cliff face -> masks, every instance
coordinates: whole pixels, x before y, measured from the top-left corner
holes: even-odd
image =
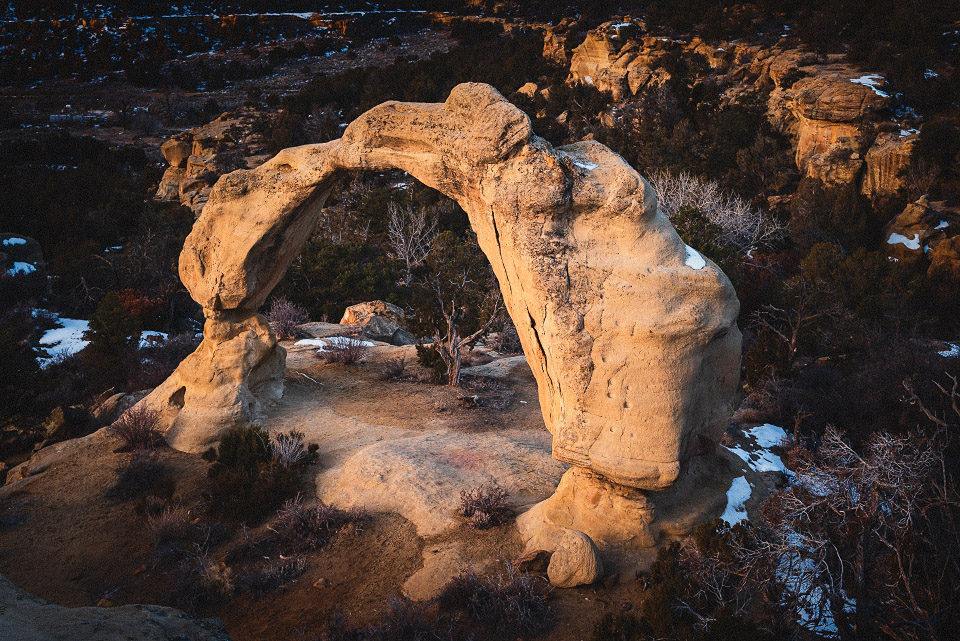
[[[572,50],[568,83],[594,85],[598,90],[610,92],[615,100],[620,102],[671,79],[663,64],[667,56],[700,54],[708,69],[699,74],[723,87],[725,99],[731,101],[746,91],[768,90],[768,117],[778,127],[789,134],[795,145],[795,162],[801,174],[834,186],[857,184],[865,195],[875,198],[894,194],[903,184],[897,174],[908,165],[911,147],[917,132],[892,120],[890,112],[891,98],[882,77],[865,72],[842,62],[842,56],[823,57],[801,50],[777,45],[765,48],[738,42],[711,45],[698,38],[687,41],[661,37],[639,37],[643,24],[633,22],[608,22],[590,31],[582,44]],[[546,42],[555,43],[567,27],[547,28]]]

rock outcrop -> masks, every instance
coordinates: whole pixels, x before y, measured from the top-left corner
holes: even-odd
[[[889,119],[890,93],[883,78],[844,63],[842,54],[825,57],[791,47],[785,39],[773,46],[762,47],[740,42],[709,44],[698,38],[685,40],[663,37],[642,36],[643,26],[638,20],[626,19],[620,22],[609,21],[591,30],[570,57],[568,83],[594,85],[598,90],[609,92],[617,102],[664,84],[672,77],[665,68],[671,57],[699,55],[709,68],[695,72],[698,80],[708,79],[724,90],[723,100],[729,103],[745,92],[756,90],[768,91],[769,118],[780,128],[789,133],[795,144],[795,161],[802,174],[834,186],[858,183],[863,193],[872,199],[894,195],[902,185],[900,171],[909,164],[910,150],[917,132],[908,125]],[[544,55],[559,60],[558,42],[565,41],[566,28],[560,25],[546,29]],[[604,120],[615,127],[615,113]]]
[[[533,134],[529,118],[486,84],[462,84],[441,104],[387,102],[365,113],[347,128],[342,139],[285,150],[255,170],[233,172],[219,179],[179,258],[181,279],[208,318],[203,344],[169,379],[143,402],[164,410],[174,447],[197,450],[216,440],[225,426],[255,417],[258,403],[278,390],[283,364],[275,337],[256,313],[314,228],[324,200],[345,171],[401,169],[458,201],[467,213],[481,247],[491,263],[537,383],[546,426],[553,435],[553,456],[619,487],[647,490],[667,489],[677,478],[682,462],[719,437],[732,410],[732,397],[739,379],[740,333],[736,325],[738,302],[728,279],[715,265],[685,245],[658,207],[653,190],[623,159],[593,140],[555,148]]]
[[[371,340],[385,342],[395,345],[411,345],[416,343],[416,338],[405,328],[405,312],[397,306],[383,301],[374,301],[353,305],[347,308],[339,324],[359,327],[362,336]]]
[[[204,126],[179,134],[168,140],[161,147],[161,151],[169,166],[162,177],[156,196],[160,201],[175,201],[193,210],[198,217],[208,199],[213,185],[221,175],[235,169],[255,167],[268,158],[257,135],[252,133],[255,112],[248,109],[241,109],[235,112],[226,113]]]
[[[960,234],[960,211],[946,207],[942,202],[930,203],[926,197],[922,197],[915,202],[908,204],[905,209],[885,226],[883,231],[884,247],[889,257],[899,261],[931,267],[935,256],[938,265],[931,273],[928,269],[928,277],[938,281],[937,273],[950,270],[946,265],[950,250],[945,247],[945,251],[937,253],[938,248]]]
[[[0,638],[12,641],[71,641],[81,638],[87,641],[114,641],[118,639],[136,639],[146,641],[179,641],[185,639],[196,641],[229,641],[230,637],[221,621],[214,619],[197,620],[169,607],[145,605],[129,605],[117,607],[87,607],[73,608],[63,607],[40,599],[18,588],[0,575]]]

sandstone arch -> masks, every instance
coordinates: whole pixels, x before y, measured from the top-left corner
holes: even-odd
[[[527,117],[486,84],[461,84],[440,104],[387,102],[367,112],[351,124],[339,140],[285,150],[257,169],[230,173],[217,183],[180,256],[180,276],[194,299],[203,306],[206,319],[203,343],[164,384],[143,401],[162,410],[171,446],[192,452],[207,448],[229,425],[257,418],[263,403],[281,394],[285,352],[257,312],[315,226],[320,211],[336,180],[346,171],[401,169],[460,202],[493,268],[538,384],[545,422],[554,439],[554,456],[574,466],[560,488],[611,499],[597,509],[628,511],[634,518],[652,520],[652,512],[633,490],[660,490],[676,481],[682,460],[704,440],[715,440],[724,429],[739,376],[740,333],[736,325],[739,303],[723,271],[684,244],[657,206],[653,190],[624,160],[601,144],[590,141],[557,148],[534,135]],[[625,533],[607,532],[609,538],[630,538]]]

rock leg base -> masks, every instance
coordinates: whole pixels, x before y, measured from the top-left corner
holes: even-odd
[[[194,353],[187,357],[167,380],[142,400],[141,404],[159,411],[166,439],[170,446],[181,451],[202,452],[216,443],[224,431],[236,425],[243,425],[260,420],[266,403],[277,400],[282,396],[285,365],[285,350],[280,346],[265,319],[259,314],[238,318],[209,318],[205,324],[203,341]]]
[[[720,516],[726,505],[726,494],[734,477],[745,474],[753,478],[740,459],[722,447],[714,452],[689,459],[674,485],[663,491],[638,490],[612,483],[603,477],[582,468],[572,467],[564,474],[554,494],[518,517],[517,526],[528,550],[540,549],[552,551],[556,549],[566,530],[578,530],[585,533],[601,547],[632,548],[651,548],[658,544],[662,536],[682,536],[692,533],[697,526]],[[754,482],[755,487],[762,486],[762,482]]]

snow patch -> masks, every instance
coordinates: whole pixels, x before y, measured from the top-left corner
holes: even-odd
[[[689,267],[695,270],[700,270],[706,266],[706,262],[702,255],[694,249],[684,244],[686,253],[685,264]]]
[[[139,348],[142,349],[154,346],[165,341],[169,338],[168,334],[162,332],[149,330],[145,330],[141,332],[139,343]]]
[[[341,336],[333,336],[335,337],[303,339],[297,341],[293,346],[314,346],[319,348],[318,351],[327,351],[331,348],[339,348],[351,344],[358,344],[363,347],[374,347],[375,343],[353,337]]]
[[[596,163],[588,162],[574,161],[574,164],[578,167],[585,170],[591,171],[599,167]]]
[[[949,225],[949,221],[943,220],[941,220],[938,225],[934,227],[935,230],[946,229]]]
[[[24,245],[28,242],[25,239],[16,237],[11,237],[2,241],[3,246],[7,246]]]
[[[56,317],[56,322],[61,326],[46,331],[40,339],[39,343],[47,353],[53,353],[60,357],[73,355],[85,348],[90,342],[83,339],[83,333],[89,330],[89,324],[87,320]],[[37,361],[41,368],[45,368],[55,361],[55,357],[38,357]]]
[[[914,234],[913,238],[909,238],[900,234],[895,233],[891,233],[887,241],[888,245],[902,244],[912,250],[920,250],[920,242],[919,233]]]
[[[952,358],[960,356],[960,346],[950,343],[946,343],[950,349],[936,352],[942,357],[947,358]]]
[[[36,267],[30,263],[19,261],[15,261],[13,267],[7,270],[10,275],[27,274],[33,273],[36,269]]]
[[[931,79],[939,77],[939,74],[931,69],[926,69],[924,73],[924,78],[927,80],[931,80]]]
[[[747,512],[745,506],[745,502],[752,496],[752,488],[744,475],[734,479],[729,490],[726,492],[727,501],[727,505],[721,519],[727,522],[731,527],[736,524],[747,519]]]
[[[878,87],[884,80],[883,76],[876,74],[868,74],[855,79],[851,79],[850,82],[871,88],[876,94],[882,97],[889,98],[890,96],[887,92],[881,91]]]

